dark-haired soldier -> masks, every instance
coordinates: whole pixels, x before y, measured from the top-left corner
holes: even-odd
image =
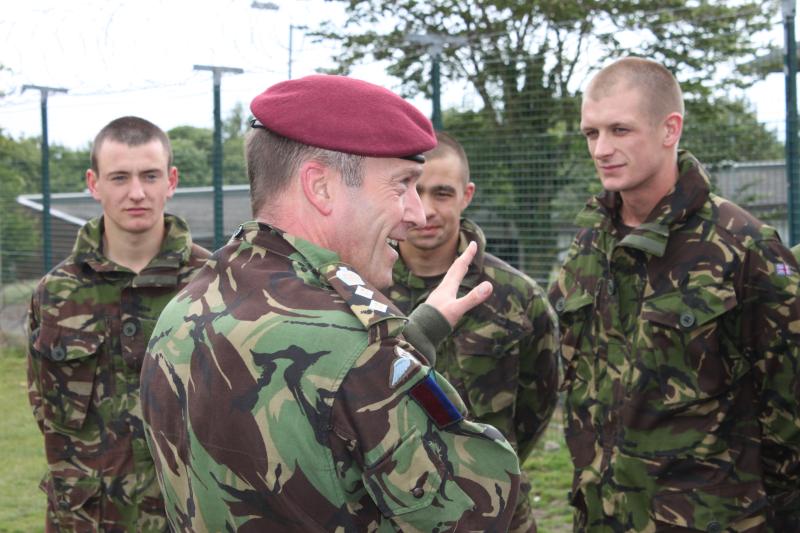
[[[86,183],[93,197],[102,204],[103,215],[86,223],[80,230],[72,253],[41,280],[33,295],[29,313],[29,398],[37,421],[44,436],[48,470],[41,486],[47,495],[47,531],[96,531],[161,532],[168,528],[153,462],[146,446],[139,399],[139,375],[148,340],[163,306],[180,290],[209,254],[193,243],[185,221],[164,212],[166,200],[172,196],[178,182],[178,171],[172,164],[171,145],[165,133],[155,125],[139,117],[122,117],[107,124],[95,138],[91,153],[91,167],[86,173]]]
[[[444,132],[437,132],[438,146],[424,154],[426,161],[417,186],[426,219],[424,226],[411,228],[407,239],[398,245],[400,256],[393,269],[393,284],[386,294],[404,313],[410,313],[422,303],[439,284],[457,256],[473,241],[477,243],[478,249],[459,288],[464,295],[483,281],[490,281],[495,289],[487,300],[466,313],[437,351],[435,366],[456,388],[476,421],[492,425],[506,436],[524,463],[547,424],[556,405],[558,382],[558,343],[557,320],[544,292],[535,281],[486,251],[486,238],[477,223],[461,216],[473,198],[475,185],[470,178],[469,162],[462,146],[455,138]],[[531,484],[523,471],[518,504],[509,531],[519,533],[537,531],[529,499]]]

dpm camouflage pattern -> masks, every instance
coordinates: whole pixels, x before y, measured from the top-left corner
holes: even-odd
[[[399,335],[407,321],[391,303],[339,260],[337,254],[257,222],[245,223],[230,243],[216,253],[194,280],[167,306],[155,329],[143,370],[143,407],[149,441],[166,499],[168,517],[174,531],[270,531],[293,532],[338,531],[505,531],[517,498],[519,477],[518,460],[511,447],[495,428],[463,420],[463,404],[448,382],[421,362],[422,356]]]
[[[644,223],[621,238],[615,223],[621,203],[618,194],[607,192],[592,200],[576,219],[579,231],[550,295],[561,321],[566,399],[566,437],[575,467],[572,496],[576,531],[607,532],[694,531],[724,532],[800,531],[800,426],[798,369],[800,342],[800,310],[797,264],[774,231],[737,206],[709,192],[709,179],[695,158],[681,150],[678,161],[680,176],[674,190],[660,201]]]
[[[478,250],[459,288],[459,296],[463,296],[483,281],[490,280],[495,290],[486,302],[468,312],[456,325],[452,334],[438,347],[435,368],[452,383],[463,399],[472,418],[476,421],[494,426],[511,442],[523,463],[550,419],[557,400],[558,378],[558,342],[557,319],[543,291],[532,279],[485,251],[486,241],[482,230],[472,221],[462,218],[458,249],[460,254],[472,240],[478,244]],[[400,257],[393,269],[394,284],[386,293],[402,312],[409,314],[427,299],[430,293],[441,282],[441,276],[429,281],[414,275]],[[520,495],[511,528],[513,532],[537,531],[529,500],[531,485],[523,470],[521,481]]]
[[[102,256],[103,217],[91,220],[80,230],[72,254],[43,278],[33,294],[29,315],[29,399],[44,438],[48,472],[41,484],[48,500],[47,531],[165,532],[167,528],[163,503],[144,436],[139,399],[139,375],[147,343],[161,309],[184,285],[209,253],[193,243],[185,222],[177,217],[165,215],[166,235],[159,253],[138,275]]]

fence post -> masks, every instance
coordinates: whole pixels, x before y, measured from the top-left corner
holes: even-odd
[[[794,23],[795,15],[795,0],[783,0],[782,7],[784,30],[784,46],[786,105],[786,161],[788,188],[788,205],[789,239],[791,245],[797,244],[800,239],[800,173],[798,167],[798,123],[796,85],[797,65],[797,54]]]
[[[41,151],[41,159],[42,209],[43,269],[45,273],[49,271],[52,265],[51,259],[52,255],[50,213],[50,204],[49,153],[47,109],[47,102],[49,93],[55,93],[59,92],[66,93],[68,89],[25,84],[22,88],[23,93],[28,89],[37,90],[40,92],[41,102],[41,120],[42,128]]]
[[[222,167],[223,157],[221,123],[221,77],[222,73],[242,74],[244,69],[228,67],[200,65],[194,65],[194,70],[207,70],[213,72],[214,96],[214,124],[213,147],[213,179],[214,201],[214,249],[224,246],[223,227],[223,204]]]

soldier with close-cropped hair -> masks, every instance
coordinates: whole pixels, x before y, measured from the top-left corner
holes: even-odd
[[[472,200],[476,185],[470,178],[469,162],[462,146],[455,138],[444,132],[436,132],[438,145],[424,154],[426,161],[416,187],[424,207],[425,225],[410,229],[406,240],[398,244],[399,258],[393,269],[393,284],[386,293],[404,313],[410,313],[421,304],[439,284],[457,256],[474,240],[479,247],[458,290],[465,294],[484,281],[490,281],[495,289],[488,299],[465,314],[436,352],[435,366],[456,388],[474,419],[498,428],[514,447],[523,463],[533,450],[538,438],[546,428],[556,404],[558,383],[558,341],[557,320],[544,292],[535,281],[488,252],[486,238],[481,228],[473,221],[461,216]],[[519,500],[509,530],[513,533],[534,533],[537,529],[530,501],[531,483],[522,471]]]
[[[168,527],[153,462],[147,449],[141,415],[139,376],[147,342],[163,306],[180,290],[208,256],[209,252],[193,243],[185,220],[163,212],[178,183],[178,171],[172,164],[171,144],[165,133],[155,125],[139,117],[123,117],[110,122],[96,135],[91,152],[91,167],[86,174],[87,188],[102,207],[103,215],[86,223],[79,231],[72,253],[42,278],[33,295],[29,313],[29,399],[44,439],[48,470],[41,486],[47,496],[46,531],[164,532]]]
[[[566,438],[575,468],[571,501],[575,509],[575,531],[595,532],[705,531],[710,532],[800,532],[800,310],[798,265],[775,231],[736,205],[711,193],[708,175],[694,156],[678,147],[683,125],[683,101],[677,81],[665,67],[644,58],[625,58],[601,70],[588,85],[582,102],[581,127],[605,191],[588,202],[575,221],[580,228],[551,292],[551,300],[560,317],[566,398]]]

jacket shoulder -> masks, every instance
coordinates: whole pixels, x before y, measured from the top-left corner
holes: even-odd
[[[757,243],[768,240],[775,240],[780,241],[780,237],[775,229],[735,203],[714,194],[710,194],[708,209],[703,210],[703,216],[709,219],[714,225],[718,235],[726,240],[737,243],[746,248],[751,248]]]
[[[485,278],[493,282],[497,291],[500,287],[505,288],[505,292],[511,291],[516,293],[524,299],[529,299],[533,297],[544,297],[544,292],[538,283],[526,274],[493,255],[486,252],[484,260],[483,273]]]

